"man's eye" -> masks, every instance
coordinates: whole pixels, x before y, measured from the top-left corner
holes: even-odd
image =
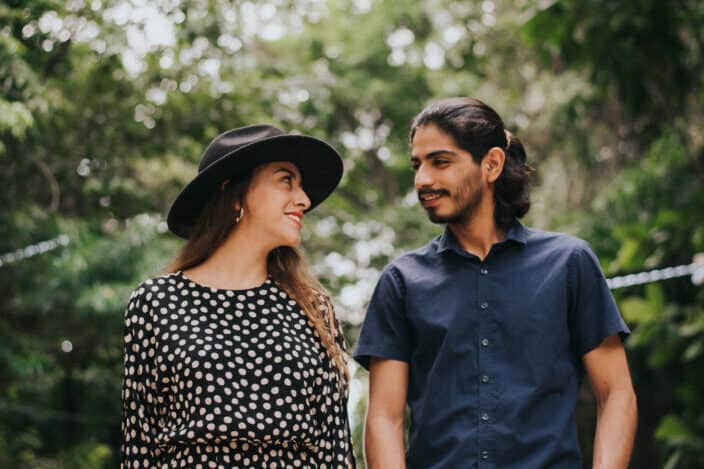
[[[449,161],[445,160],[435,160],[434,163],[436,166],[440,166],[445,165],[449,163]]]

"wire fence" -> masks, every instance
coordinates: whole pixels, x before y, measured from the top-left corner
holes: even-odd
[[[70,243],[70,239],[68,235],[63,234],[55,238],[39,242],[35,244],[29,245],[11,252],[0,255],[0,267],[42,254],[68,245]]]
[[[690,276],[693,283],[698,286],[704,283],[704,253],[699,253],[695,255],[692,263],[638,272],[606,279],[608,285],[611,290],[666,280],[679,277]],[[23,247],[14,251],[0,255],[0,267],[16,262],[66,246],[71,242],[68,235],[63,234],[58,237]],[[159,233],[166,231],[165,224],[156,218]],[[155,222],[151,218],[147,217],[149,222]],[[135,220],[143,222],[138,216]]]
[[[695,258],[694,262],[687,264],[629,274],[622,276],[618,276],[607,279],[607,283],[610,289],[616,289],[645,284],[675,278],[687,276],[691,276],[692,283],[696,285],[701,285],[704,281],[704,259],[700,253]]]

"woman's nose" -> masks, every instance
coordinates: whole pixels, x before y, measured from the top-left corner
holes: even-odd
[[[303,211],[307,210],[310,206],[311,202],[309,198],[303,189],[299,189],[297,198],[296,203],[297,206],[302,208]]]

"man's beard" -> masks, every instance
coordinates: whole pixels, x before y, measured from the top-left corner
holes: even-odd
[[[454,212],[446,215],[437,215],[435,208],[425,209],[431,222],[439,224],[452,224],[466,222],[473,218],[480,203],[483,197],[483,189],[480,184],[473,185],[468,176],[459,187],[454,195],[445,190],[435,191],[429,191],[443,194],[443,196],[448,197],[456,202],[459,207]]]

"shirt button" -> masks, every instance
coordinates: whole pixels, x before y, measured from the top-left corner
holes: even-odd
[[[487,302],[483,302],[480,304],[480,308],[482,309],[486,309],[488,308],[488,304]]]
[[[481,378],[481,382],[484,383],[488,383],[489,381],[489,377],[487,375],[483,375]]]
[[[488,459],[489,455],[487,451],[483,450],[480,454],[481,458],[485,460]]]
[[[487,347],[489,343],[488,339],[484,338],[482,339],[481,340],[481,345],[485,347]]]
[[[486,268],[482,268],[480,271],[480,274],[484,276],[488,274],[488,270]]]
[[[482,412],[481,419],[483,421],[487,421],[489,420],[489,416],[488,413],[484,412],[483,414]]]

